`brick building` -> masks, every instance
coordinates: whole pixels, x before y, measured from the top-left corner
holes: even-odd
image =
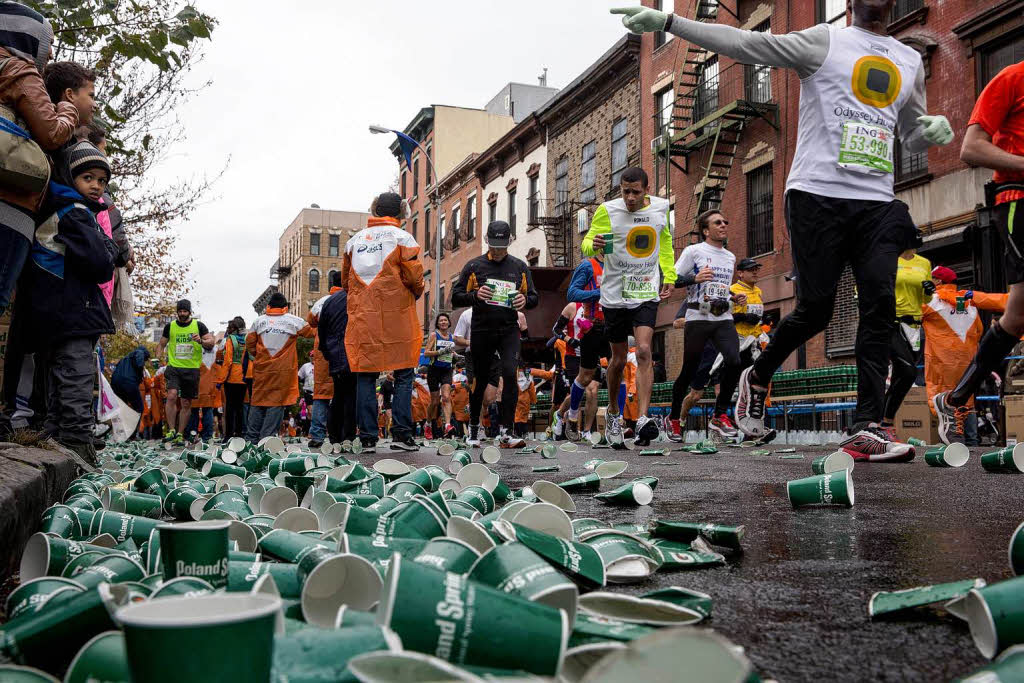
[[[279,237],[279,258],[270,275],[278,279],[277,288],[290,302],[290,313],[304,318],[313,304],[329,291],[330,273],[334,270],[340,272],[345,245],[350,236],[366,226],[369,214],[364,212],[325,210],[314,204],[311,208],[303,208]]]
[[[663,33],[648,33],[641,37],[639,91],[644,146],[643,165],[651,175],[653,192],[669,197],[675,211],[677,253],[693,240],[694,219],[704,209],[721,207],[730,221],[729,248],[740,258],[751,256],[763,264],[760,286],[764,291],[766,313],[775,318],[788,314],[795,304],[789,245],[784,219],[784,188],[796,143],[800,83],[793,71],[740,64]],[[987,173],[966,167],[958,158],[959,144],[977,93],[1000,67],[1023,58],[1021,1],[897,0],[889,32],[921,53],[926,67],[929,112],[946,114],[958,136],[948,148],[932,148],[921,155],[896,155],[896,190],[927,237],[923,255],[950,266],[972,283],[979,268],[993,275],[977,281],[995,290],[1004,287],[995,236],[972,228]],[[643,3],[690,18],[780,34],[824,22],[846,25],[846,0],[782,3],[759,0],[648,0]],[[785,369],[852,362],[858,310],[851,275],[847,271],[840,286],[835,315],[827,331],[810,341],[786,362]],[[665,303],[660,314],[654,349],[664,349],[670,375],[679,370],[681,345],[680,333],[669,327],[672,302]]]
[[[475,162],[480,155],[474,152],[437,183],[441,199],[441,281],[439,293],[441,310],[451,311],[451,290],[466,262],[481,254],[481,220],[482,191],[480,179],[474,169]],[[432,323],[430,319],[432,289],[425,293],[421,305],[424,311],[424,326],[427,330]],[[427,255],[426,267],[433,269],[435,261],[434,243]]]

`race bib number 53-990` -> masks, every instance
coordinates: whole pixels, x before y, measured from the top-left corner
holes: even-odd
[[[891,130],[885,127],[847,120],[844,124],[838,154],[838,165],[845,169],[862,173],[877,174],[893,173],[893,151],[895,136]]]

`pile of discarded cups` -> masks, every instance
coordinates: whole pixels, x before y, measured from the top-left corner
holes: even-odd
[[[292,683],[357,680],[372,683],[545,677],[561,681],[671,680],[682,661],[695,681],[759,681],[742,649],[709,629],[691,627],[712,617],[711,596],[675,586],[636,596],[602,590],[610,584],[639,583],[658,571],[721,565],[727,552],[740,552],[744,527],[657,520],[645,525],[611,526],[595,518],[573,518],[573,494],[597,491],[603,480],[623,475],[626,462],[590,460],[582,475],[559,483],[543,480],[514,491],[491,467],[501,452],[485,449],[479,462],[451,442],[437,448],[443,464],[414,469],[399,460],[381,459],[369,466],[357,462],[350,446],[312,453],[272,436],[255,445],[236,438],[225,446],[173,452],[137,443],[106,448],[101,472],[87,474],[71,483],[60,504],[49,507],[21,557],[21,582],[6,602],[8,621],[0,626],[0,680],[64,681],[271,681]],[[609,504],[640,505],[651,502],[658,479],[642,476],[596,497]]]

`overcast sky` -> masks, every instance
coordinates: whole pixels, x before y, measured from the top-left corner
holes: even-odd
[[[509,81],[535,84],[544,67],[549,69],[548,85],[563,88],[623,35],[622,24],[606,10],[622,3],[609,0],[521,0],[515,3],[486,0],[371,2],[304,0],[286,4],[261,0],[197,0],[195,4],[219,20],[194,80],[212,79],[212,85],[198,94],[179,112],[189,138],[156,172],[166,179],[218,171],[230,156],[230,165],[208,200],[179,229],[178,256],[192,258],[195,287],[190,295],[197,313],[214,328],[236,314],[253,320],[252,301],[271,283],[267,274],[277,256],[277,238],[301,208],[315,202],[325,209],[365,211],[374,193],[387,189],[398,169],[388,147],[393,137],[368,134],[371,122],[402,130],[423,105],[442,104],[481,108]]]

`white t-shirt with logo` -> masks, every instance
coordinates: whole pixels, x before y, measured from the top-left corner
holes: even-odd
[[[603,235],[604,239],[613,241],[613,251],[605,256],[600,291],[600,305],[606,308],[635,308],[648,301],[658,301],[662,278],[660,259],[665,251],[671,252],[671,235],[669,231],[669,201],[651,195],[649,205],[635,212],[628,211],[622,198],[603,203],[595,213],[591,226],[591,233]],[[667,257],[670,263],[670,252]]]
[[[680,276],[691,274],[695,275],[706,267],[711,267],[715,278],[707,282],[690,285],[687,290],[687,303],[696,303],[709,302],[715,299],[727,299],[731,296],[730,287],[732,283],[736,259],[735,255],[727,249],[713,246],[703,242],[685,247],[675,265],[676,273]],[[701,310],[688,307],[685,313],[685,320],[732,321],[732,308],[730,304],[722,314],[716,315]]]

